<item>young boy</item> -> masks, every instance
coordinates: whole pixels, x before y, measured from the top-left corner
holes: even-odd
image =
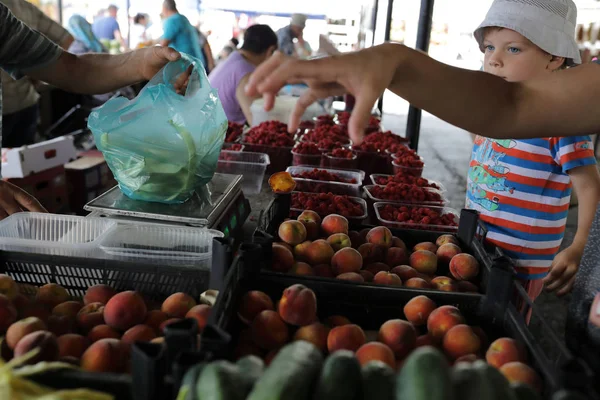
[[[488,240],[503,249],[516,263],[518,277],[523,283],[532,301],[540,295],[545,283],[547,291],[557,291],[557,295],[564,295],[571,290],[600,197],[600,179],[590,138],[586,136],[516,140],[495,140],[478,136],[475,140],[468,176],[467,207],[478,210],[488,229]],[[495,0],[484,21],[474,34],[484,55],[484,70],[512,82],[524,81],[547,74],[559,74],[561,69],[580,62],[579,50],[574,38],[577,12],[575,4],[570,0]],[[564,235],[572,188],[579,199],[577,232],[571,245],[560,253],[559,249]]]

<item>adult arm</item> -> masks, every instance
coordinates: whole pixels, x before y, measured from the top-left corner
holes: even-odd
[[[248,124],[252,127],[252,118],[251,105],[255,98],[250,96],[246,94],[245,90],[244,90],[249,80],[250,74],[248,74],[241,79],[236,89],[236,98],[240,106]]]
[[[169,45],[175,38],[179,32],[180,28],[178,23],[177,25],[172,17],[170,17],[163,22],[163,35],[159,40],[159,44],[165,47]]]
[[[203,47],[207,63],[208,70],[211,71],[215,68],[215,62],[209,42],[206,40]]]
[[[409,101],[413,105],[429,112],[448,122],[471,132],[495,138],[521,138],[576,135],[597,131],[600,127],[600,65],[589,64],[551,74],[545,78],[524,83],[509,83],[500,78],[482,72],[465,70],[441,63],[420,52],[398,44],[389,43],[352,53],[313,60],[298,60],[278,54],[260,66],[251,77],[247,90],[250,95],[264,94],[266,108],[271,109],[276,92],[287,83],[305,82],[310,88],[300,99],[290,121],[290,130],[295,129],[305,108],[317,99],[349,92],[357,98],[349,127],[352,139],[360,143],[373,105],[386,88]]]
[[[57,44],[63,49],[68,49],[74,40],[73,36],[63,27],[45,14],[36,6],[24,0],[22,0],[21,7],[27,8],[31,15],[32,20],[36,22],[32,27],[33,27],[52,41]]]

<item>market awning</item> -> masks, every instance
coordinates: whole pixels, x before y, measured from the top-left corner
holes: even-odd
[[[199,7],[204,10],[210,9],[228,11],[236,13],[242,13],[250,15],[270,15],[288,17],[295,13],[304,13],[312,19],[325,19],[327,15],[335,13],[339,15],[340,10],[344,10],[357,1],[349,0],[344,1],[336,0],[305,0],[301,2],[289,2],[285,1],[275,2],[271,0],[256,0],[249,2],[246,0],[199,0]],[[319,9],[319,13],[314,12]]]

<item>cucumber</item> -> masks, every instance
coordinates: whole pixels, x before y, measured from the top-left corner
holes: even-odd
[[[265,372],[257,382],[247,399],[250,400],[307,400],[311,398],[312,390],[315,383],[319,375],[323,360],[320,350],[310,343],[305,341],[296,341],[282,348]]]
[[[264,363],[261,359],[254,355],[250,355],[242,358],[236,362],[239,369],[241,376],[241,384],[245,393],[244,398],[248,395],[258,380],[262,375],[264,371]]]
[[[445,358],[439,351],[432,347],[423,347],[416,350],[409,356],[396,379],[396,400],[452,400],[454,399],[450,377],[450,372],[448,364]]]
[[[199,376],[207,363],[199,363],[188,370],[184,376],[177,396],[177,400],[197,400],[195,389]]]
[[[490,400],[517,400],[516,394],[511,389],[508,381],[505,377],[499,370],[482,360],[478,360],[472,363],[472,367],[480,376],[483,383],[482,390],[485,390],[485,397],[480,397]]]
[[[485,387],[485,383],[482,376],[475,371],[470,363],[463,363],[461,362],[453,367],[451,373],[451,377],[455,399],[470,400],[485,399],[487,395],[487,387]]]
[[[581,394],[577,392],[564,390],[561,390],[557,392],[552,396],[552,400],[584,400],[587,398]]]
[[[204,400],[244,400],[246,396],[243,387],[239,384],[242,380],[241,374],[238,366],[227,361],[218,361],[209,364],[203,369],[198,381],[196,388],[196,393],[199,399]]]
[[[517,400],[540,400],[541,398],[539,394],[529,385],[521,383],[511,383],[510,386],[514,393]]]
[[[324,363],[317,383],[315,393],[312,398],[315,400],[359,400],[362,396],[362,382],[361,367],[353,352],[345,350],[340,350],[328,357]]]
[[[386,364],[380,361],[371,361],[362,368],[362,383],[363,391],[362,395],[364,400],[386,400],[394,398],[394,394],[395,372]]]

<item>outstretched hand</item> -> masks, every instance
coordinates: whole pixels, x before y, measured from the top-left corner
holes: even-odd
[[[0,220],[6,218],[6,217],[15,213],[24,211],[41,212],[47,212],[43,206],[31,195],[18,187],[5,181],[0,180]]]

